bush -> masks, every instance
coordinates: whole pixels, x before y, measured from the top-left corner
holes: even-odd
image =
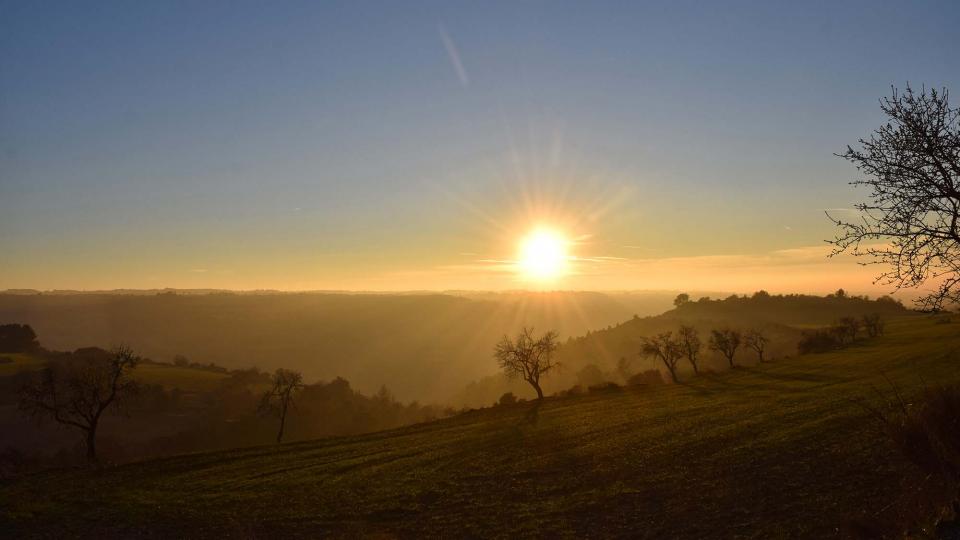
[[[890,537],[911,537],[909,531],[932,530],[944,519],[955,519],[954,508],[960,501],[960,386],[928,388],[913,405],[907,405],[897,393],[897,405],[887,410],[870,409],[882,422],[884,430],[898,452],[922,471],[926,478],[911,485],[905,485],[903,494],[896,504],[884,513],[853,520],[850,526],[855,537],[863,538]]]
[[[29,352],[39,349],[39,344],[35,332],[29,325],[13,324],[4,324],[0,326],[0,352],[18,353],[19,352]]]
[[[799,354],[823,353],[838,349],[843,345],[838,337],[838,333],[829,329],[827,330],[816,330],[804,332],[798,343],[798,350]]]
[[[598,393],[612,391],[617,390],[622,387],[616,383],[607,381],[605,382],[589,386],[588,391],[591,393]]]
[[[516,396],[511,392],[506,392],[499,398],[498,403],[501,406],[507,406],[516,404],[518,400]]]
[[[939,475],[953,486],[960,488],[960,387],[953,386],[928,389],[914,406],[897,419],[887,422],[887,431],[897,447],[908,459],[929,474]]]
[[[634,375],[629,378],[628,383],[629,386],[638,386],[661,385],[665,383],[659,370],[651,369]]]
[[[594,364],[589,364],[582,368],[577,374],[577,380],[578,384],[587,387],[603,383],[605,380],[604,374],[600,368]]]
[[[579,395],[584,393],[584,389],[581,385],[577,384],[570,388],[559,392],[556,394],[561,397],[567,397],[572,396]]]

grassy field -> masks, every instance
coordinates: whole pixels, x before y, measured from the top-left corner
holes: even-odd
[[[136,380],[150,384],[157,384],[169,388],[178,388],[184,391],[206,391],[214,389],[228,375],[224,373],[175,366],[163,364],[154,364],[144,363],[137,366],[132,373]]]
[[[20,353],[0,353],[0,359],[8,359],[11,361],[0,361],[0,377],[10,376],[25,371],[34,371],[42,369],[45,364],[45,360],[28,354]]]
[[[142,363],[132,372],[135,379],[141,382],[149,384],[156,384],[169,388],[178,388],[184,391],[205,391],[214,389],[222,379],[229,376],[225,373],[175,366],[166,364]],[[10,376],[20,372],[41,370],[46,364],[46,359],[40,356],[23,353],[0,353],[0,358],[9,358],[13,362],[0,362],[0,377]]]
[[[93,471],[56,471],[38,474],[0,486],[0,527],[16,536],[79,536],[124,537],[143,535],[211,537],[350,536],[400,537],[443,536],[562,537],[821,538],[834,536],[847,519],[897,504],[903,488],[917,473],[889,448],[869,414],[851,399],[881,400],[873,388],[888,389],[883,373],[909,396],[926,384],[960,382],[958,323],[938,324],[930,318],[916,317],[890,322],[886,336],[836,353],[799,357],[695,379],[681,385],[548,399],[537,409],[531,404],[477,411],[436,422],[368,435],[168,458]]]

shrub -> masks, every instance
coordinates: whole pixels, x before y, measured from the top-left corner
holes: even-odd
[[[838,349],[843,345],[836,332],[831,329],[823,330],[821,329],[804,332],[798,343],[798,353],[803,354],[820,353],[827,352]]]
[[[881,420],[883,428],[896,450],[924,473],[925,479],[906,489],[902,497],[882,515],[857,519],[850,524],[852,536],[864,538],[909,536],[911,530],[933,530],[942,519],[955,519],[953,510],[960,501],[960,386],[928,388],[913,405],[907,405],[897,392],[897,405],[884,410],[868,408]]]
[[[577,372],[577,380],[578,384],[589,387],[590,386],[603,383],[605,379],[602,370],[594,364],[588,364]]]
[[[908,459],[929,474],[938,475],[955,487],[960,488],[960,386],[934,388],[926,390],[917,404],[896,419],[887,421],[887,431],[897,447]]]
[[[516,396],[511,392],[506,392],[499,398],[498,403],[501,406],[507,406],[516,404],[518,400]]]
[[[935,324],[948,324],[952,323],[952,319],[951,315],[947,314],[946,315],[942,315],[935,318]]]
[[[637,386],[660,385],[665,383],[659,370],[651,369],[634,375],[629,378],[628,383],[629,386]]]
[[[606,392],[616,390],[622,387],[616,383],[607,381],[609,382],[605,382],[589,386],[588,391],[591,393],[595,393]]]
[[[578,384],[565,390],[558,392],[557,395],[561,397],[566,397],[578,395],[582,394],[584,390],[581,385]]]
[[[10,352],[12,353],[33,351],[39,349],[40,346],[34,331],[29,325],[13,324],[4,324],[0,326],[0,352]]]

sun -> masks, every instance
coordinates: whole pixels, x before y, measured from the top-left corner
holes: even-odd
[[[569,257],[567,250],[569,242],[560,234],[550,229],[540,228],[531,232],[520,241],[518,266],[520,270],[526,277],[539,280],[546,280],[556,278],[565,273]]]

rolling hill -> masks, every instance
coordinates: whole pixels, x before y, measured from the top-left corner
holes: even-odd
[[[175,457],[97,470],[65,470],[40,473],[0,486],[0,522],[15,537],[131,536],[264,537],[368,536],[389,537],[455,536],[558,537],[834,538],[850,518],[878,516],[903,500],[905,488],[920,480],[917,472],[887,445],[874,419],[854,401],[861,397],[879,406],[888,379],[909,397],[931,380],[945,385],[959,383],[960,340],[955,323],[923,317],[906,317],[889,321],[887,335],[838,352],[789,358],[758,366],[692,378],[680,385],[627,389],[545,400],[539,408],[530,403],[475,411],[439,421],[373,434]]]
[[[733,296],[720,300],[705,299],[687,303],[658,315],[644,317],[636,316],[623,322],[566,340],[556,355],[563,369],[545,380],[543,387],[549,393],[563,391],[577,384],[586,386],[606,380],[624,382],[617,366],[620,359],[628,360],[632,372],[658,368],[666,376],[664,368],[657,360],[639,357],[642,339],[667,331],[676,332],[682,324],[696,328],[702,343],[700,358],[701,370],[721,371],[727,368],[727,360],[707,347],[711,329],[731,328],[742,332],[753,329],[762,331],[769,340],[765,354],[767,359],[788,357],[797,354],[797,345],[803,331],[830,325],[842,317],[860,318],[868,314],[878,314],[884,319],[908,316],[912,313],[897,302],[888,299],[872,300],[856,297],[845,297],[797,295],[767,295],[761,293],[750,297]],[[474,407],[488,405],[508,391],[527,398],[536,397],[531,388],[521,381],[506,379],[503,375],[497,374],[479,380],[469,385],[454,398],[456,403]],[[756,353],[742,346],[736,356],[736,362],[741,365],[754,365],[757,361]],[[682,379],[692,374],[692,368],[683,360],[679,368]]]
[[[565,338],[624,321],[635,314],[650,315],[669,309],[672,293],[603,293],[581,292],[417,294],[335,294],[331,293],[185,294],[166,293],[148,294],[0,294],[0,322],[29,323],[49,350],[70,350],[90,346],[109,347],[122,343],[151,359],[168,363],[178,354],[204,364],[211,362],[230,369],[256,366],[269,371],[281,367],[302,371],[307,380],[329,380],[339,376],[348,379],[361,391],[372,393],[385,383],[401,400],[444,401],[469,382],[497,371],[490,354],[494,343],[506,332],[512,333],[524,325],[557,329]]]

